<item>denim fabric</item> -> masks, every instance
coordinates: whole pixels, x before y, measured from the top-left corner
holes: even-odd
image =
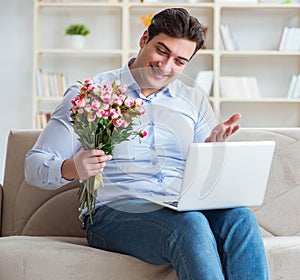
[[[179,212],[164,208],[159,208],[143,200],[127,199],[99,207],[93,215],[93,224],[87,223],[87,239],[90,246],[96,248],[130,255],[153,264],[165,264],[170,263],[175,269],[179,279],[184,280],[215,280],[222,279],[257,280],[269,279],[267,262],[261,235],[255,216],[248,208],[239,208],[220,210]]]

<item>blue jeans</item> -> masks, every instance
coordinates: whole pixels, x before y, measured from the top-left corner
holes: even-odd
[[[143,200],[134,199],[118,201],[108,206],[100,206],[93,215],[93,224],[87,223],[87,239],[90,246],[95,248],[127,254],[153,264],[165,264],[170,263],[176,271],[178,278],[182,280],[214,280],[221,279],[258,280],[269,279],[267,262],[261,234],[254,214],[247,208],[238,208],[219,210],[178,212],[165,208],[158,208]]]

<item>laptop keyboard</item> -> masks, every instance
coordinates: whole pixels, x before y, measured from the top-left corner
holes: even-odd
[[[170,206],[178,207],[178,201],[170,201],[168,202],[162,202],[165,204],[172,205]]]

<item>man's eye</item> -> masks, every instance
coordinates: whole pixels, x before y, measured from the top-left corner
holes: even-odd
[[[176,60],[176,64],[180,66],[184,66],[186,63],[186,61],[182,60]]]
[[[167,55],[167,52],[162,49],[158,48],[157,47],[157,51],[159,54],[166,55]]]

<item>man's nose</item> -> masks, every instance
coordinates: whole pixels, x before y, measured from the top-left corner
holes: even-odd
[[[172,59],[168,58],[163,59],[165,60],[160,61],[158,65],[160,68],[167,69],[172,69],[172,63],[173,63]]]

